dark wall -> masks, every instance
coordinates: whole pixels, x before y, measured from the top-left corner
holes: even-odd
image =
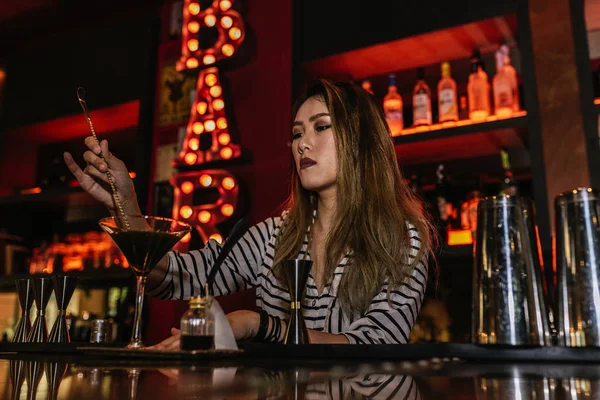
[[[152,13],[146,12],[126,16],[109,18],[100,23],[96,22],[86,29],[69,29],[58,33],[51,31],[40,35],[39,39],[25,42],[0,59],[5,66],[7,74],[2,106],[3,130],[31,124],[81,112],[76,96],[76,88],[83,85],[87,91],[88,104],[91,109],[113,105],[141,98],[148,85],[147,76],[144,72],[148,69],[148,57],[155,44],[151,37],[155,34],[157,19]]]
[[[482,19],[516,12],[519,0],[459,0],[455,1],[439,0],[420,0],[416,1],[404,0],[359,0],[355,1],[341,0],[294,0],[295,50],[294,58],[299,61],[306,61],[333,54],[350,50],[448,27],[450,21],[456,26]]]

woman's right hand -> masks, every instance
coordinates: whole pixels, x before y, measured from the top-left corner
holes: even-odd
[[[64,153],[64,160],[69,169],[78,181],[81,187],[94,198],[104,204],[110,211],[114,213],[118,212],[106,172],[110,172],[125,214],[130,215],[140,215],[141,213],[137,199],[133,182],[124,163],[110,152],[108,147],[108,143],[105,139],[99,144],[93,136],[89,136],[85,139],[85,143],[89,150],[85,152],[83,156],[88,165],[83,171],[74,160],[71,154],[67,152]],[[104,155],[104,160],[100,157],[100,153]]]
[[[155,345],[147,347],[148,350],[171,351],[176,351],[180,350],[180,345],[181,331],[175,328],[171,328],[171,334],[172,336]]]

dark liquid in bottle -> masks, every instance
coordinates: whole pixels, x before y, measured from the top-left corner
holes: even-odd
[[[111,235],[112,238],[127,259],[135,274],[140,275],[146,275],[160,260],[179,240],[178,235],[161,232],[133,231],[125,231],[123,232],[116,232]]]
[[[214,349],[214,336],[210,335],[210,336],[205,335],[203,336],[181,335],[180,340],[180,344],[181,350],[191,351],[192,350],[201,350]]]

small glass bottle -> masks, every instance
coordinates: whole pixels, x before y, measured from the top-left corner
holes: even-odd
[[[507,118],[512,116],[513,110],[514,93],[511,78],[506,72],[504,67],[505,57],[501,50],[498,50],[495,55],[496,59],[496,73],[493,79],[492,86],[493,84],[494,105],[495,115],[499,118]]]
[[[441,64],[442,79],[438,82],[438,118],[440,123],[453,121],[457,121],[459,117],[459,111],[458,111],[456,82],[451,78],[450,65],[447,61]]]
[[[424,69],[419,67],[417,80],[413,92],[413,126],[432,125],[431,97],[431,92],[424,78]]]
[[[383,100],[383,108],[387,122],[391,131],[392,136],[400,135],[403,128],[404,128],[403,115],[403,102],[401,97],[398,93],[398,90],[395,81],[395,74],[390,74],[388,78],[389,80],[388,92]]]
[[[208,296],[194,296],[190,298],[189,303],[190,308],[182,317],[180,323],[181,332],[180,345],[181,350],[189,351],[194,350],[201,350],[214,349],[215,345],[214,343],[215,325],[214,317],[211,311],[212,297]]]
[[[479,122],[487,119],[490,114],[490,87],[487,74],[484,69],[484,65],[481,59],[481,55],[478,49],[476,49],[473,54],[471,61],[471,73],[469,77],[467,88],[468,94],[469,118],[473,121],[477,121]]]
[[[512,66],[511,61],[509,45],[503,44],[500,49],[504,56],[504,68],[505,72],[510,78],[512,84],[513,90],[513,111],[516,112],[520,111],[520,107],[519,86],[518,82],[516,69]]]

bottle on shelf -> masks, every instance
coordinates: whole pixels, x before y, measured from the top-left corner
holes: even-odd
[[[374,93],[372,89],[372,84],[370,80],[365,80],[361,82],[361,87],[368,92],[373,95]]]
[[[451,76],[450,64],[447,62],[441,63],[441,69],[442,77],[438,84],[438,119],[440,123],[446,122],[457,121],[459,117],[457,98],[457,88],[455,80]]]
[[[503,52],[500,49],[495,52],[496,64],[496,73],[492,82],[493,90],[495,115],[499,118],[508,118],[512,116],[513,112],[513,102],[514,100],[513,85],[511,78],[506,72],[505,65],[505,57]]]
[[[419,67],[418,71],[417,80],[413,92],[413,126],[432,125],[431,97],[431,91],[424,79],[424,69]]]
[[[507,44],[503,44],[500,49],[504,57],[504,69],[506,74],[508,75],[511,82],[513,94],[513,111],[516,112],[520,111],[519,85],[518,82],[516,69],[511,65],[510,49]]]
[[[471,73],[469,76],[467,88],[468,90],[469,117],[472,121],[484,121],[490,114],[490,86],[488,81],[488,77],[484,69],[484,66],[479,49],[475,49],[471,61]]]
[[[477,190],[473,190],[467,194],[466,201],[462,203],[460,216],[461,220],[461,224],[462,228],[470,231],[472,239],[475,239],[475,235],[477,226],[477,209],[479,201],[484,197],[482,193]]]
[[[504,170],[504,175],[502,185],[501,194],[505,194],[507,195],[514,196],[518,195],[518,183],[513,174],[511,167],[508,153],[505,149],[501,149],[500,154],[501,156],[502,166]]]
[[[383,100],[383,107],[386,119],[390,129],[392,136],[397,136],[401,134],[401,132],[404,127],[403,114],[403,104],[401,96],[398,92],[395,80],[395,74],[389,74],[389,82],[388,91]]]
[[[190,298],[188,311],[182,317],[180,323],[181,333],[180,346],[181,350],[191,351],[192,350],[199,350],[214,349],[215,345],[215,321],[211,309],[212,299],[207,293],[206,296],[194,296]]]

